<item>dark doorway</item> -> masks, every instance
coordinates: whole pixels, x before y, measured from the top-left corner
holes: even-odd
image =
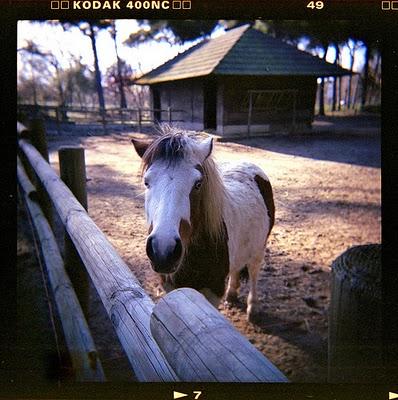
[[[217,125],[217,82],[213,77],[204,81],[204,129],[216,129]]]
[[[161,107],[160,94],[158,89],[156,88],[152,88],[153,102],[154,114],[154,118],[155,122],[161,122]]]

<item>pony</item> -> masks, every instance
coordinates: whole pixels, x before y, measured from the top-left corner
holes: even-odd
[[[236,303],[240,284],[240,272],[247,266],[250,285],[247,301],[247,319],[254,322],[259,316],[260,308],[257,291],[258,274],[264,261],[266,243],[274,223],[275,211],[272,188],[267,176],[259,167],[249,162],[231,163],[216,163],[212,157],[213,145],[213,138],[199,133],[190,132],[169,126],[162,127],[158,136],[151,140],[132,138],[132,142],[138,155],[142,158],[142,174],[145,187],[145,213],[149,228],[146,243],[146,253],[154,271],[160,274],[163,287],[166,292],[179,287],[191,287],[201,292],[214,306],[218,306],[224,294],[226,303]]]

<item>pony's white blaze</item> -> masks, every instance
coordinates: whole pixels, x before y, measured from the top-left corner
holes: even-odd
[[[197,180],[201,178],[200,172],[192,165],[184,160],[172,167],[168,167],[166,162],[162,161],[154,162],[145,175],[144,178],[150,187],[146,190],[145,203],[146,215],[148,223],[152,226],[151,236],[156,237],[158,249],[161,254],[165,253],[179,236],[179,229],[181,220],[190,221],[190,202],[189,197],[191,189]]]

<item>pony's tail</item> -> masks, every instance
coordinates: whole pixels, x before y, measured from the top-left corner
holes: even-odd
[[[240,269],[239,277],[242,282],[247,282],[249,279],[249,275],[247,266],[245,266],[241,271]]]

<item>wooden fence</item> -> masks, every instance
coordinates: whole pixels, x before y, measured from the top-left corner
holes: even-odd
[[[18,179],[35,223],[56,303],[77,378],[83,381],[105,380],[105,375],[95,348],[82,310],[69,279],[48,222],[39,206],[38,187],[32,186],[31,179],[40,184],[48,196],[80,258],[106,310],[138,382],[176,381],[261,382],[287,382],[286,377],[246,339],[200,294],[192,289],[179,289],[168,294],[156,306],[145,292],[134,275],[100,230],[91,219],[84,208],[38,150],[32,143],[43,143],[44,138],[42,125],[37,120],[30,129],[17,124],[19,151],[22,162],[18,160]],[[51,213],[51,208],[45,203],[47,218]],[[80,295],[80,303],[85,300]]]
[[[167,122],[171,123],[178,122],[182,122],[182,120],[175,118],[176,113],[184,113],[184,110],[173,109],[169,107],[165,109],[137,108],[109,108],[102,110],[97,107],[83,107],[67,106],[69,107],[25,104],[18,104],[18,111],[20,115],[24,115],[28,118],[39,118],[54,121],[58,130],[59,130],[62,123],[97,124],[101,124],[105,129],[108,124],[114,124],[122,126],[129,126],[133,125],[138,127],[140,132],[143,127],[157,123],[156,115],[167,115]]]

